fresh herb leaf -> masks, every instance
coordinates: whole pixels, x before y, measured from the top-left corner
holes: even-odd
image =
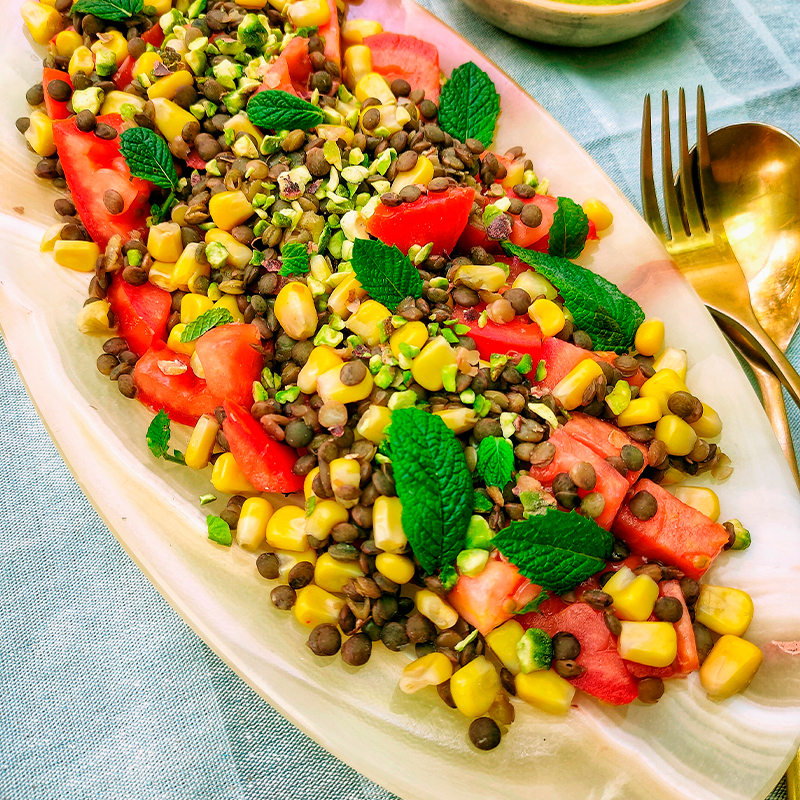
[[[187,324],[181,333],[180,340],[182,343],[194,341],[215,327],[233,322],[233,318],[229,310],[222,308],[212,308],[202,314],[193,321]]]
[[[508,255],[516,256],[552,283],[558,290],[572,314],[577,328],[584,330],[591,336],[596,350],[612,350],[618,353],[626,353],[633,345],[636,330],[644,319],[644,313],[638,303],[626,295],[615,285],[601,276],[566,259],[528,250],[504,241],[502,247]]]
[[[478,447],[476,471],[488,486],[494,486],[502,489],[511,480],[514,466],[514,453],[512,444],[505,438],[489,436],[482,439]]]
[[[394,477],[398,496],[403,506],[402,525],[413,551],[425,571],[432,574],[442,567],[451,567],[459,552],[464,549],[465,537],[472,513],[473,503],[472,477],[467,467],[462,445],[440,418],[415,408],[394,410],[389,433]]]
[[[356,275],[363,288],[371,297],[384,305],[392,311],[407,297],[419,298],[422,294],[423,282],[418,271],[407,257],[395,246],[388,246],[377,240],[355,239],[351,261]]]
[[[209,539],[219,544],[226,546],[231,546],[232,542],[231,530],[229,524],[220,517],[213,515],[208,515],[206,519]]]
[[[323,111],[310,103],[287,92],[280,90],[265,90],[253,95],[250,99],[247,106],[247,113],[251,122],[261,128],[272,130],[292,130],[296,129],[309,130],[322,122],[324,118]]]
[[[548,593],[543,589],[538,595],[521,609],[514,612],[515,615],[520,615],[535,612],[539,612],[540,607],[544,601],[548,599]]]
[[[543,514],[532,516],[524,520],[512,522],[509,526],[496,534],[492,541],[493,545],[532,582],[558,594],[563,594],[604,568],[613,544],[613,537],[595,522],[574,512],[563,512],[550,508]]]
[[[589,230],[588,218],[582,208],[570,198],[561,197],[557,199],[558,206],[553,218],[552,224],[549,232],[548,251],[550,255],[567,258],[577,258],[584,249]]]
[[[500,111],[500,98],[490,77],[472,62],[468,62],[455,69],[443,88],[441,94],[438,120],[440,127],[452,136],[463,142],[470,138],[474,138],[482,142],[486,148],[491,144],[496,124]]]
[[[156,458],[160,458],[167,454],[170,437],[170,419],[164,409],[161,409],[151,421],[146,433],[146,440],[148,447]]]
[[[89,14],[108,21],[123,21],[143,11],[143,0],[78,0],[72,6],[71,11],[83,14]]]
[[[299,242],[293,242],[286,245],[281,254],[282,265],[279,274],[283,276],[298,275],[309,273],[309,257],[306,245]]]
[[[120,150],[126,161],[132,176],[147,180],[161,188],[174,190],[178,188],[178,178],[173,161],[172,156],[164,139],[148,128],[140,127],[135,127],[122,132],[120,136]]]

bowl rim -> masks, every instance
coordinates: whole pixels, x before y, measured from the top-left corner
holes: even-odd
[[[682,0],[633,0],[633,2],[614,2],[602,5],[575,3],[565,0],[512,0],[515,2],[549,11],[571,14],[592,15],[600,17],[621,16],[630,12],[651,10],[663,6],[680,3]]]

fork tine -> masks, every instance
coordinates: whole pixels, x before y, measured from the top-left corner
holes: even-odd
[[[667,221],[673,240],[686,234],[681,208],[674,182],[671,149],[671,143],[668,93],[665,89],[662,93],[662,169],[663,191]]]
[[[698,85],[697,92],[697,144],[696,151],[698,172],[703,203],[703,210],[705,214],[709,231],[724,229],[721,216],[714,201],[715,195],[713,189],[713,176],[711,168],[711,160],[708,139],[707,118],[703,87]]]
[[[679,141],[680,163],[679,169],[680,175],[681,192],[683,197],[684,212],[689,234],[704,232],[703,218],[701,208],[703,197],[702,190],[699,199],[697,196],[693,179],[689,151],[685,92],[681,86],[679,94]]]
[[[653,171],[651,121],[651,97],[647,93],[644,100],[640,163],[640,182],[643,211],[645,221],[659,238],[664,240],[665,236],[663,224],[659,209]]]

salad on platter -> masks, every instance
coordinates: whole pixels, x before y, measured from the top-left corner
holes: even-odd
[[[608,280],[574,261],[588,248],[599,254],[614,219],[602,200],[560,197],[519,146],[501,154],[490,150],[502,104],[490,77],[471,61],[442,78],[436,46],[366,19],[347,19],[335,0],[246,0],[242,2],[107,0],[26,1],[21,13],[34,42],[47,47],[41,82],[28,89],[29,114],[16,124],[39,159],[35,174],[65,192],[53,205],[62,220],[46,231],[41,246],[61,267],[91,274],[86,303],[76,312],[79,331],[104,339],[96,369],[155,415],[144,436],[154,457],[210,473],[201,507],[228,495],[227,508],[205,520],[210,541],[252,551],[258,574],[275,583],[271,602],[309,628],[308,646],[317,657],[362,666],[378,646],[410,655],[397,674],[402,692],[426,692],[469,718],[469,739],[478,749],[493,750],[514,719],[516,700],[552,714],[568,713],[579,690],[609,705],[658,702],[668,681],[696,672],[708,696],[722,701],[747,687],[762,662],[762,651],[744,637],[755,610],[747,592],[706,582],[704,575],[724,550],[748,548],[751,535],[736,518],[722,523],[714,490],[682,484],[690,476],[730,477],[733,466],[718,444],[723,422],[686,384],[688,355],[666,343],[666,327]],[[193,426],[184,453],[170,445],[172,423]],[[304,504],[274,502],[280,494],[304,496]]]

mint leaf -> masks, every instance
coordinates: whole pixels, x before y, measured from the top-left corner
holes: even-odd
[[[229,524],[221,518],[214,515],[208,515],[206,519],[209,539],[219,544],[226,546],[231,546],[232,542],[231,530]]]
[[[146,433],[146,440],[148,447],[156,458],[164,457],[168,452],[168,448],[170,437],[170,419],[162,407],[151,421]]]
[[[544,513],[519,521],[515,521],[494,536],[491,543],[532,582],[559,594],[570,590],[605,567],[605,561],[610,554],[614,537],[593,521],[574,512],[563,512],[551,508]]]
[[[286,245],[281,254],[282,265],[279,274],[283,276],[298,275],[309,273],[309,257],[306,245],[299,242],[293,242]]]
[[[212,308],[202,314],[193,321],[187,324],[181,333],[180,340],[182,343],[194,341],[215,327],[233,322],[233,318],[229,310],[222,308]]]
[[[308,130],[323,122],[324,114],[320,108],[285,91],[279,90],[264,90],[253,95],[247,105],[247,114],[252,123],[262,128],[273,130],[292,130],[297,129]]]
[[[413,551],[425,571],[432,575],[441,567],[451,567],[459,552],[464,549],[465,535],[471,518],[473,503],[472,477],[467,467],[462,445],[440,418],[415,408],[394,410],[389,433],[393,471],[397,493],[403,507],[402,525]]]
[[[497,119],[500,112],[500,98],[490,77],[472,62],[468,62],[454,69],[450,78],[443,87],[440,98],[438,121],[440,127],[452,136],[462,142],[469,138],[474,138],[482,142],[486,148],[491,144]]]
[[[71,11],[83,14],[91,14],[102,19],[112,21],[122,21],[140,13],[143,8],[143,0],[78,0],[72,6]]]
[[[174,165],[171,154],[165,141],[153,131],[142,127],[137,127],[123,131],[120,135],[120,150],[126,161],[132,175],[149,181],[161,188],[175,190],[178,186],[178,178]]]
[[[513,448],[510,442],[504,438],[491,436],[483,438],[478,446],[476,471],[488,486],[494,486],[502,489],[511,480],[514,466],[514,455]]]
[[[549,231],[548,248],[549,254],[570,259],[578,257],[584,249],[589,230],[588,218],[581,207],[569,198],[557,197],[558,206]]]
[[[539,253],[519,247],[508,242],[503,242],[502,247],[508,255],[516,256],[552,283],[558,290],[573,316],[576,327],[589,333],[597,350],[609,350],[625,354],[633,345],[636,330],[644,319],[644,313],[638,303],[626,295],[615,285],[601,276],[566,259]]]
[[[384,305],[392,311],[407,297],[419,298],[422,294],[423,282],[416,267],[410,261],[396,246],[388,246],[377,240],[355,239],[351,261],[356,275],[363,288],[371,297]]]

